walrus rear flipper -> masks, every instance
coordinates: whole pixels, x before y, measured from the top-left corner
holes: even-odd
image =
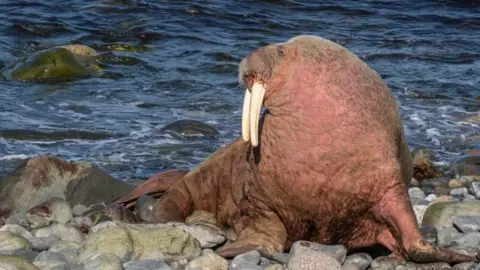
[[[279,218],[275,213],[271,213],[263,217],[258,218],[249,224],[250,225],[241,231],[237,239],[232,243],[224,246],[216,250],[217,254],[223,257],[235,257],[235,256],[252,250],[256,250],[266,257],[270,257],[275,252],[283,252],[284,250],[288,235],[285,227]]]
[[[410,204],[405,186],[399,185],[389,190],[383,197],[380,203],[375,210],[377,217],[383,220],[390,226],[377,236],[377,241],[392,252],[392,256],[409,260],[418,263],[427,263],[440,261],[454,263],[477,261],[475,257],[457,253],[453,251],[444,248],[436,247],[426,242],[419,231],[413,210]]]

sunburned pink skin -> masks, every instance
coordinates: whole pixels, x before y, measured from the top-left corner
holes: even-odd
[[[209,158],[171,186],[156,203],[156,222],[181,221],[195,210],[204,210],[215,213],[219,225],[233,227],[238,237],[236,241],[217,250],[218,255],[230,257],[256,248],[268,254],[285,251],[296,240],[309,240],[324,244],[342,244],[352,249],[381,244],[390,250],[393,256],[416,262],[454,262],[475,261],[473,257],[432,246],[424,241],[419,231],[406,189],[412,176],[412,163],[395,99],[378,74],[350,52],[336,43],[314,36],[298,36],[285,43],[267,46],[252,53],[240,63],[240,81],[250,89],[254,83],[262,83],[265,87],[264,105],[269,111],[261,118],[259,146],[254,148],[247,142],[237,140],[213,154]]]

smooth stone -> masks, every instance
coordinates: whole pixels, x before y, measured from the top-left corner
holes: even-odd
[[[43,251],[37,255],[33,261],[33,262],[44,261],[62,261],[67,262],[63,254],[58,253],[49,251]]]
[[[123,264],[124,269],[127,270],[170,270],[172,269],[169,265],[162,261],[153,259],[149,259],[147,260],[140,260],[130,261]]]
[[[344,263],[344,265],[349,264],[355,265],[359,268],[357,269],[363,270],[367,269],[373,259],[372,258],[369,254],[365,253],[358,253],[347,256],[347,257]]]
[[[0,228],[0,231],[7,231],[12,233],[17,234],[27,239],[29,239],[33,237],[32,233],[23,227],[19,225],[13,224],[6,224]]]
[[[50,237],[55,236],[60,237],[61,240],[69,241],[73,241],[81,243],[85,240],[84,236],[80,230],[72,226],[56,223],[58,224],[53,224],[49,226],[36,229],[32,231],[33,235],[36,237]]]
[[[317,250],[311,249],[304,249],[293,253],[291,253],[286,268],[289,270],[341,270],[341,265],[337,259],[326,253]]]
[[[28,260],[28,261],[32,261],[36,258],[39,253],[40,252],[29,250],[17,250],[12,254],[10,255],[15,256],[22,257]]]
[[[172,270],[185,270],[186,267],[189,262],[189,260],[187,259],[179,259],[181,260],[176,260],[170,263],[170,266]]]
[[[24,270],[40,270],[40,269],[29,261],[24,258],[17,256],[0,255],[0,263],[7,263],[15,266],[19,269]]]
[[[470,270],[475,267],[477,266],[477,264],[472,262],[465,262],[463,263],[457,264],[453,266],[452,270]]]
[[[413,204],[416,204],[424,200],[426,196],[424,192],[420,188],[416,187],[411,187],[408,189],[409,197],[410,199]]]
[[[48,250],[48,251],[62,254],[68,262],[73,262],[75,258],[76,258],[78,254],[78,250],[79,250],[81,246],[78,242],[61,240],[63,241],[61,241],[55,242]]]
[[[65,224],[70,221],[73,217],[73,211],[71,206],[68,202],[61,198],[53,197],[42,203],[30,209],[27,213],[27,221],[31,224],[31,228],[36,228],[48,225],[53,222],[58,223]]]
[[[135,213],[143,220],[148,221],[146,222],[151,222],[153,217],[155,213],[154,208],[155,210],[155,205],[156,201],[153,197],[146,195],[142,195],[136,200],[135,207]]]
[[[360,269],[357,265],[353,264],[343,264],[341,269],[344,270],[360,270]]]
[[[5,262],[0,262],[0,270],[20,270],[16,265]]]
[[[228,261],[224,258],[214,253],[210,253],[194,259],[189,262],[186,266],[185,270],[227,270],[228,268]]]
[[[127,232],[123,227],[116,226],[114,227],[107,227],[102,229],[98,229],[90,233],[80,249],[78,257],[75,260],[76,263],[84,263],[95,255],[100,254],[108,253],[118,256],[122,262],[128,261],[135,258],[134,256],[133,244]]]
[[[454,189],[463,187],[467,184],[458,179],[451,179],[448,184],[448,186],[450,189]]]
[[[106,270],[124,270],[124,268],[121,259],[115,255],[106,253],[102,254],[98,254],[91,257],[88,261],[84,263],[84,269]]]
[[[422,223],[423,218],[428,207],[428,205],[422,205],[416,204],[418,205],[413,205],[413,208],[414,212],[418,225],[421,225]]]
[[[201,250],[199,241],[185,230],[170,224],[124,224],[125,227],[132,241],[135,248],[134,251],[134,259],[149,259],[172,260],[179,260],[184,258],[191,259],[199,256]]]
[[[324,245],[317,243],[306,241],[300,240],[302,241],[298,241],[294,242],[290,250],[290,256],[295,255],[295,253],[305,250],[311,250],[320,251],[325,253],[331,256],[336,259],[341,263],[345,262],[347,251],[346,247],[342,245]]]
[[[455,216],[453,219],[453,224],[455,228],[456,228],[461,232],[470,232],[479,231],[480,229],[480,215],[478,216]]]
[[[176,137],[188,137],[195,136],[214,137],[220,134],[214,127],[207,124],[194,120],[179,120],[166,125],[160,131],[168,133]]]
[[[463,201],[468,201],[468,200],[472,201],[476,200],[476,197],[475,196],[470,194],[467,194],[463,196]]]
[[[425,212],[422,223],[423,226],[432,226],[438,229],[442,228],[446,228],[453,227],[452,221],[454,216],[467,216],[478,215],[480,212],[480,201],[465,201],[463,202],[439,202],[430,204]]]
[[[433,200],[437,199],[437,196],[434,194],[430,194],[426,196],[424,200],[428,202],[432,202]]]
[[[478,253],[477,247],[474,248],[470,247],[452,246],[447,248],[450,250],[452,250],[458,253],[475,257],[477,257],[477,253]]]
[[[77,204],[73,207],[72,212],[73,210],[73,215],[77,217],[82,216],[82,215],[87,209],[87,207],[85,205],[81,204]]]
[[[213,213],[203,210],[195,210],[191,215],[186,218],[185,223],[185,224],[190,225],[198,223],[208,223],[216,225],[217,223],[215,216]]]
[[[382,257],[378,257],[373,260],[370,265],[372,270],[389,270],[393,269],[402,263],[402,262],[390,257],[380,256]]]
[[[475,196],[476,199],[480,199],[480,182],[473,182],[469,184],[468,188],[471,195]]]
[[[59,238],[61,237],[55,236],[50,236],[46,237],[33,237],[29,239],[29,240],[32,245],[32,249],[39,251],[48,250],[51,245],[56,242],[62,239]]]
[[[273,264],[268,266],[264,269],[267,270],[284,270],[284,267],[280,264]]]
[[[261,257],[260,253],[257,250],[253,250],[246,253],[241,254],[234,257],[230,264],[230,269],[238,269],[244,266],[258,265],[260,263]]]
[[[441,246],[447,246],[452,245],[452,242],[454,238],[462,236],[463,234],[459,232],[454,228],[453,227],[451,228],[447,228],[437,229],[437,244]]]
[[[33,262],[34,265],[38,267],[42,270],[72,270],[69,266],[67,262],[63,261],[55,260],[43,260],[45,261],[41,261]]]
[[[274,252],[272,255],[272,260],[282,264],[286,264],[288,260],[289,256],[289,254],[288,253]]]
[[[200,246],[203,248],[209,248],[217,246],[220,244],[225,242],[226,238],[226,233],[221,229],[215,225],[208,223],[202,222],[199,222],[188,225],[181,223],[167,223],[173,225],[184,230],[189,233],[200,242]]]
[[[425,240],[426,241],[431,244],[436,245],[437,245],[438,237],[437,229],[434,227],[429,226],[425,226],[420,228],[420,231]]]
[[[0,254],[5,255],[11,255],[15,252],[19,250],[27,249],[31,249],[31,243],[26,238],[21,236],[17,234],[12,233],[8,231],[1,231],[0,234]]]
[[[480,232],[468,232],[459,236],[453,237],[452,240],[452,245],[464,247],[469,247],[476,248],[480,243]]]
[[[468,194],[468,189],[466,187],[463,187],[459,188],[455,188],[450,190],[449,194],[453,196],[466,196],[464,195]]]
[[[102,202],[111,202],[133,190],[132,186],[116,179],[89,163],[77,162],[68,162],[52,156],[37,156],[29,159],[10,173],[0,180],[3,188],[0,191],[0,202],[4,203],[11,212],[11,215],[17,219],[9,219],[9,223],[17,223],[19,218],[22,218],[28,210],[48,200],[53,197],[61,198],[67,201],[72,205],[80,204],[89,205]]]

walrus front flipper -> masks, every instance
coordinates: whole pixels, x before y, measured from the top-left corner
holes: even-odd
[[[272,213],[264,217],[257,218],[241,231],[237,239],[232,243],[224,246],[216,250],[216,253],[221,256],[229,258],[253,250],[257,250],[262,254],[266,254],[270,255],[276,252],[283,252],[284,250],[287,239],[287,232],[285,227],[277,215]]]
[[[173,184],[182,179],[184,175],[189,172],[185,170],[169,170],[162,172],[158,173],[149,178],[143,183],[134,190],[125,196],[117,200],[115,203],[123,205],[128,208],[129,208],[135,205],[135,200],[142,195],[150,195],[156,198],[161,196],[161,194],[170,188]]]
[[[476,261],[476,257],[460,254],[444,248],[436,247],[426,242],[419,231],[413,210],[410,204],[405,186],[401,185],[397,185],[388,191],[384,196],[375,210],[377,217],[384,220],[389,225],[388,228],[377,236],[377,241],[391,251],[393,256],[400,257],[419,263],[440,262],[458,263]]]

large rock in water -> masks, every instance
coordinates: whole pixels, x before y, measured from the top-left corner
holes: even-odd
[[[67,48],[56,47],[45,51],[41,51],[34,55],[21,60],[12,67],[11,66],[11,71],[5,74],[15,80],[26,81],[39,81],[52,79],[67,78],[75,76],[89,74],[91,70],[76,57],[74,53]]]
[[[114,178],[99,169],[88,163],[74,162],[68,162],[55,157],[45,156],[40,156],[31,158],[12,172],[0,180],[0,211],[0,215],[15,215],[20,217],[24,214],[31,208],[48,200],[53,197],[65,199],[73,205],[79,204],[88,205],[104,202],[109,203],[131,191],[133,187]]]

